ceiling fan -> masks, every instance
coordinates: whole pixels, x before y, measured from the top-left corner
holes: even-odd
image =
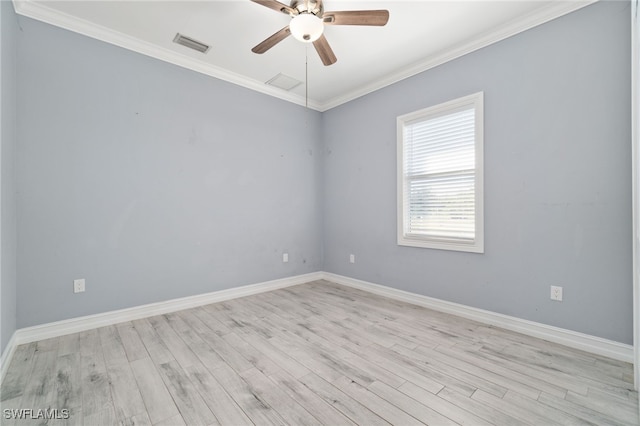
[[[350,25],[383,26],[388,22],[389,14],[388,10],[365,10],[325,12],[322,0],[292,0],[290,6],[275,0],[250,0],[279,12],[290,15],[292,19],[290,24],[258,44],[251,50],[255,53],[262,54],[292,34],[299,41],[313,44],[325,67],[334,63],[338,60],[323,33],[324,25]]]

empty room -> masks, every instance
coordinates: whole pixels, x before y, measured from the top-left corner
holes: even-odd
[[[637,2],[619,0],[388,1],[336,0],[98,1],[0,0],[0,424],[5,425],[390,425],[639,425],[640,294],[639,49]]]

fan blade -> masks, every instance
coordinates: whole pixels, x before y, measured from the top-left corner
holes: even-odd
[[[255,46],[252,50],[255,53],[260,54],[264,53],[280,42],[286,38],[291,34],[289,27],[288,25],[282,29],[266,39],[262,42]]]
[[[289,6],[279,2],[275,0],[250,0],[259,4],[274,10],[280,12],[291,15],[295,14],[294,10]]]
[[[328,66],[333,64],[337,61],[336,57],[324,35],[321,35],[317,40],[313,42],[313,44],[322,61],[325,66]]]
[[[358,11],[347,11],[325,12],[323,18],[324,23],[328,25],[356,25],[379,26],[384,26],[388,22],[389,16],[388,10],[362,10]]]

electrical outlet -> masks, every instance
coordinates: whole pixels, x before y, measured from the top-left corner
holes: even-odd
[[[562,301],[563,299],[563,288],[559,286],[551,286],[550,289],[550,296],[551,300],[558,301]]]
[[[288,253],[283,253],[283,257],[282,259],[283,263],[287,263],[289,261],[289,257]]]
[[[86,291],[85,290],[85,279],[76,279],[73,281],[74,287],[74,293],[78,293]]]
[[[355,263],[355,256],[354,254],[350,254],[349,260],[351,264]]]

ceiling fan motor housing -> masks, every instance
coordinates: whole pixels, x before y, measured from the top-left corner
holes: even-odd
[[[324,25],[346,25],[385,26],[390,16],[388,10],[363,10],[341,11],[328,11],[326,17],[322,0],[291,0],[290,6],[275,0],[250,0],[278,12],[287,14],[292,18],[289,24],[260,43],[251,50],[256,53],[261,54],[267,51],[277,44],[291,35],[301,42],[312,43],[325,66],[334,64],[337,59],[327,40],[323,35]]]
[[[324,8],[322,0],[292,0],[291,4],[291,8],[295,10],[299,14],[307,13],[312,14],[318,17],[318,18],[322,18],[324,12]]]

